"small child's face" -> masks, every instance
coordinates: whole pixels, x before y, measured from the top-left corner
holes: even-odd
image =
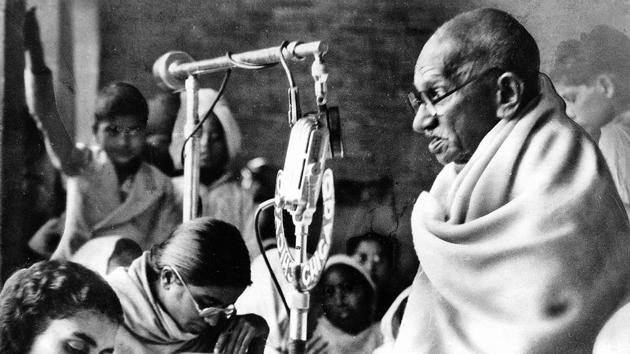
[[[366,280],[356,270],[349,267],[349,266],[332,266],[324,275],[323,282],[323,305],[324,313],[328,320],[337,327],[349,333],[357,333],[370,325],[371,319],[371,307],[370,294],[371,290]]]
[[[352,256],[366,271],[378,287],[382,286],[386,283],[389,276],[390,276],[391,266],[389,258],[385,253],[383,247],[377,241],[369,240],[365,240],[360,242]]]
[[[116,165],[123,166],[140,158],[143,151],[145,140],[145,124],[141,118],[133,115],[121,115],[106,121],[99,121],[95,135],[97,144],[106,152],[110,160]]]
[[[566,114],[572,119],[587,130],[598,129],[610,122],[615,116],[613,101],[604,94],[605,91],[596,81],[591,84],[571,85],[556,82],[555,87],[558,93],[565,100],[566,106]]]

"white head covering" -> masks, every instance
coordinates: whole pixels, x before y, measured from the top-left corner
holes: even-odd
[[[368,283],[372,289],[374,293],[374,297],[371,302],[375,303],[377,298],[376,294],[377,288],[370,276],[360,264],[355,260],[349,256],[344,254],[335,254],[328,259],[326,263],[325,270],[326,270],[333,266],[333,265],[342,264],[349,266],[357,270],[365,279]]]
[[[228,153],[230,160],[234,159],[241,151],[241,133],[233,114],[227,104],[226,100],[222,97],[218,101],[213,110],[224,130]],[[182,146],[185,138],[184,129],[186,118],[186,109],[187,101],[185,92],[181,93],[181,105],[173,131],[172,142],[170,148],[171,155],[174,157],[174,162],[177,168],[181,164],[180,157]],[[201,88],[199,91],[199,119],[202,119],[209,109],[217,94],[216,90],[209,88]]]
[[[108,236],[98,237],[90,240],[78,249],[76,253],[72,256],[71,261],[78,263],[96,272],[102,276],[106,275],[109,262],[118,241],[124,237],[117,235],[114,236]]]

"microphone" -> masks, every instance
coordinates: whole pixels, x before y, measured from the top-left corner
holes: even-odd
[[[227,55],[205,60],[195,61],[189,54],[179,51],[172,51],[168,52],[157,59],[153,66],[153,73],[156,78],[173,90],[183,90],[186,78],[191,75],[198,75],[220,71],[243,66],[264,66],[279,63],[280,59],[281,47],[283,59],[289,59],[300,60],[309,55],[321,56],[327,52],[328,48],[327,43],[320,41],[302,43],[298,41],[288,43],[286,46],[278,47],[273,47],[245,52],[237,54]]]
[[[280,261],[285,278],[292,283],[297,291],[291,294],[289,320],[289,353],[304,353],[307,336],[307,316],[310,300],[309,290],[315,286],[321,276],[331,246],[334,212],[334,184],[332,171],[324,168],[326,158],[330,157],[329,132],[324,126],[323,113],[308,115],[297,120],[291,131],[284,169],[279,171],[277,176],[274,215],[277,245]],[[308,230],[315,212],[321,190],[323,201],[323,211],[320,237],[314,254],[309,259],[307,253],[307,244]],[[283,215],[284,208],[291,214],[295,225],[296,251],[295,258],[291,253],[284,234]]]

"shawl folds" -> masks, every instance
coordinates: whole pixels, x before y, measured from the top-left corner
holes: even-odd
[[[541,94],[517,119],[501,120],[484,138],[468,163],[463,166],[447,165],[436,179],[430,193],[422,192],[415,205],[412,220],[414,243],[422,269],[415,278],[396,344],[396,352],[459,353],[501,353],[590,352],[597,332],[623,298],[630,267],[630,244],[628,219],[600,151],[579,127],[564,115],[564,105],[547,78],[541,76]]]
[[[356,334],[349,334],[334,326],[327,318],[323,316],[318,319],[316,330],[313,335],[314,338],[321,337],[328,344],[327,349],[327,353],[334,354],[372,354],[377,347],[382,344],[382,336],[380,332],[379,323],[374,323],[364,330]]]
[[[122,305],[124,314],[124,323],[117,333],[115,350],[116,354],[145,354],[172,353],[186,351],[212,352],[213,345],[219,333],[197,335],[184,332],[179,329],[175,321],[157,301],[152,294],[146,272],[148,265],[148,252],[145,252],[142,256],[136,259],[128,269],[118,268],[110,274],[106,279],[116,293]]]

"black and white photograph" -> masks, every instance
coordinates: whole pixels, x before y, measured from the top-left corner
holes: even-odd
[[[630,353],[630,0],[0,0],[0,308],[0,354],[483,354]]]

